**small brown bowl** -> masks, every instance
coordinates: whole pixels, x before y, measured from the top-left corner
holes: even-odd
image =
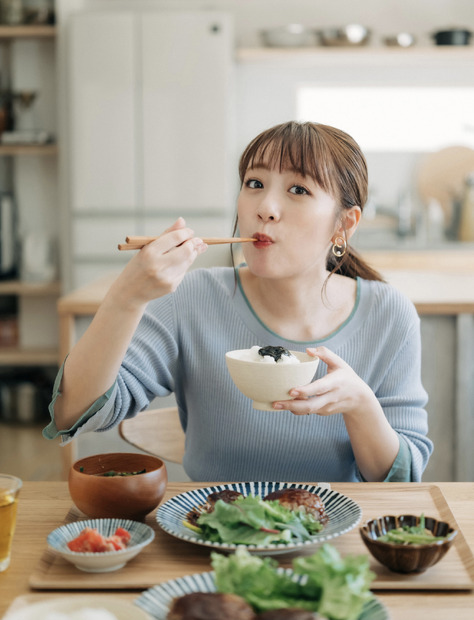
[[[109,518],[113,517],[136,520],[142,520],[150,512],[158,506],[164,495],[168,482],[166,466],[162,460],[154,456],[136,453],[108,453],[89,456],[75,462],[70,469],[68,482],[70,495],[76,506],[86,515],[92,518]],[[146,469],[144,473],[122,476],[103,476],[107,472],[138,472]]]
[[[396,544],[381,541],[377,539],[389,531],[404,526],[417,526],[420,522],[420,517],[412,515],[401,515],[399,516],[384,516],[366,522],[359,530],[363,541],[375,559],[392,571],[399,573],[411,573],[422,572],[435,564],[442,559],[451,546],[457,533],[448,523],[429,517],[425,517],[425,528],[431,531],[436,536],[447,536],[444,540],[426,544]]]

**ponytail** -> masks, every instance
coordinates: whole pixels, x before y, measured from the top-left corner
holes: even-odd
[[[342,257],[336,257],[330,250],[327,260],[327,268],[331,275],[335,273],[355,279],[359,277],[366,280],[385,281],[381,274],[370,266],[360,255],[355,249],[348,245],[346,251]]]

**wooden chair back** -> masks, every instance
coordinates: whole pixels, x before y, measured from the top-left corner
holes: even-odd
[[[123,420],[119,425],[119,434],[124,440],[137,448],[171,462],[181,464],[184,454],[185,435],[181,426],[177,407],[147,410],[138,414],[135,417]]]

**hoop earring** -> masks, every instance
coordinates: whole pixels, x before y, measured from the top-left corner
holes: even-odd
[[[347,245],[346,239],[340,236],[337,236],[334,241],[332,248],[332,252],[337,258],[341,258],[346,253]]]

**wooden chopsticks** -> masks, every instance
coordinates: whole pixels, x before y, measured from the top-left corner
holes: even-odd
[[[159,238],[156,236],[126,236],[126,243],[118,244],[118,250],[137,250],[141,249],[146,245]],[[232,243],[254,242],[257,239],[251,238],[230,237],[232,238],[202,238],[203,242],[208,245],[212,245]]]

